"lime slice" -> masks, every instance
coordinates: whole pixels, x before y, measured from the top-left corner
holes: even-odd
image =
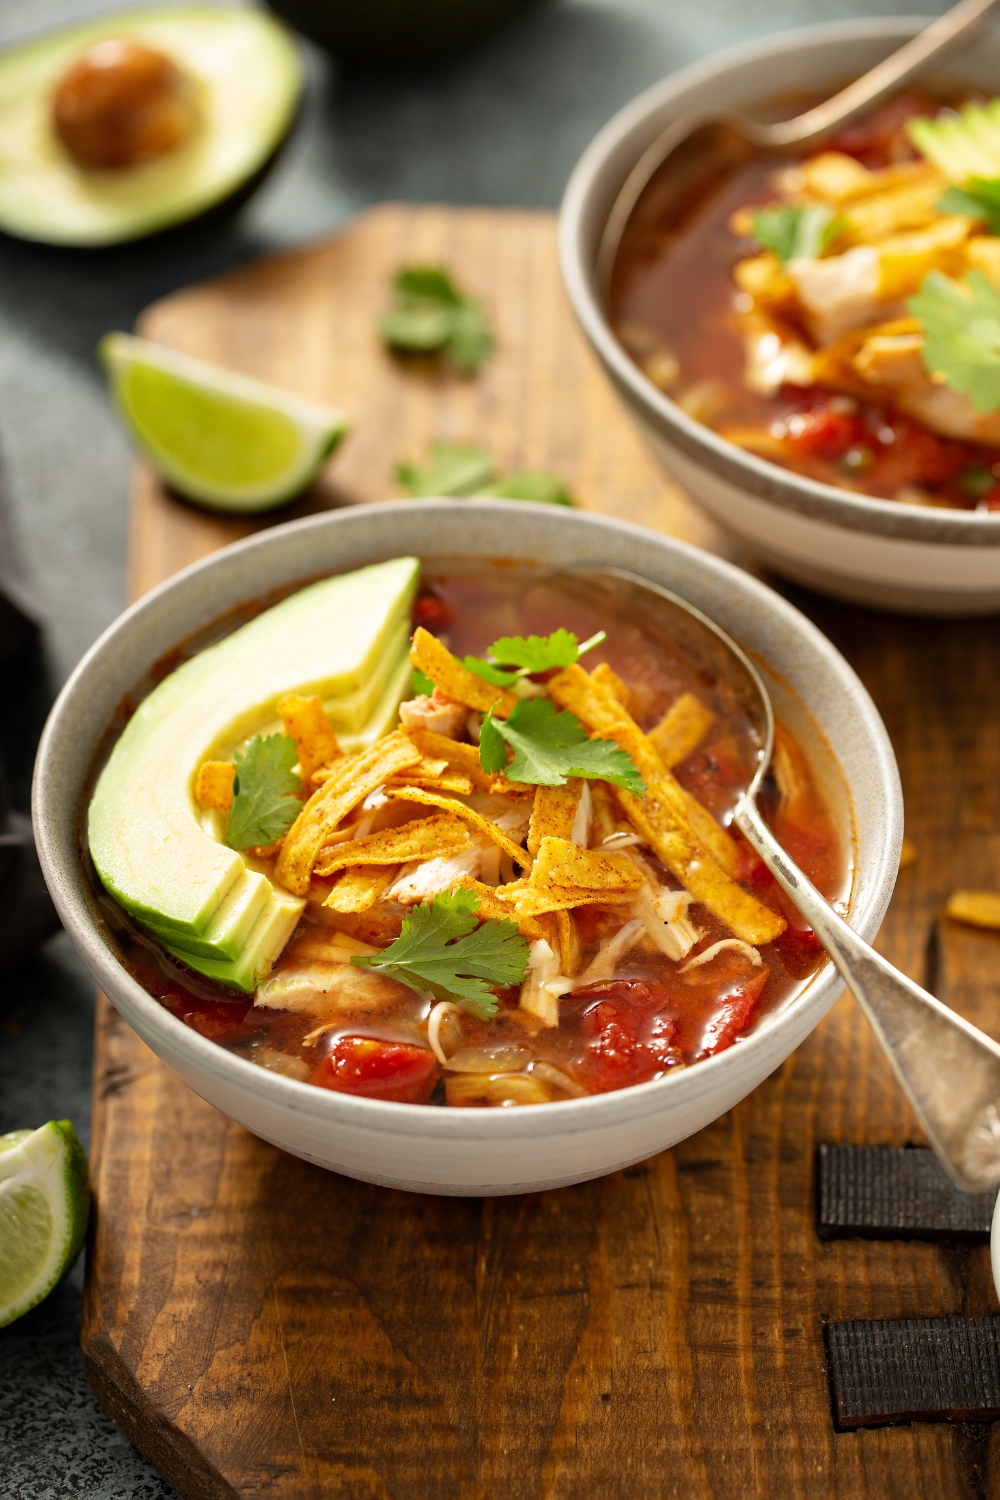
[[[70,1121],[53,1121],[35,1130],[21,1130],[0,1136],[0,1328],[15,1320],[43,1300],[72,1266],[83,1244],[89,1212],[90,1198],[85,1153]]]
[[[211,364],[185,356],[144,339],[120,333],[108,333],[97,347],[118,406],[141,447],[167,483],[184,497],[215,510],[246,512],[264,511],[288,500],[308,486],[347,428],[344,414]]]

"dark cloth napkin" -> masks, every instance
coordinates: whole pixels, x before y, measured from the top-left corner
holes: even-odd
[[[26,958],[38,944],[59,928],[59,920],[43,880],[36,851],[30,818],[11,807],[7,777],[0,759],[0,973]],[[27,688],[18,666],[28,657],[27,671],[38,671],[37,637],[43,622],[42,613],[27,584],[13,542],[4,495],[0,487],[0,670],[11,694]]]

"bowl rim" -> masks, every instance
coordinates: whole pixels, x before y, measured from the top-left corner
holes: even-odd
[[[454,1110],[367,1099],[323,1089],[263,1069],[195,1032],[153,998],[115,957],[96,924],[84,888],[88,879],[80,861],[79,824],[66,831],[50,807],[64,741],[80,743],[73,723],[106,659],[123,637],[155,615],[169,596],[223,569],[238,573],[241,560],[279,546],[284,538],[300,533],[336,531],[358,517],[383,515],[390,544],[370,561],[392,556],[392,519],[399,513],[418,520],[471,503],[445,498],[351,506],[271,527],[221,549],[179,571],[127,608],[87,651],[63,687],[47,719],[37,753],[32,790],[32,814],[41,869],[65,929],[90,970],[113,1004],[116,992],[142,1017],[143,1029],[173,1053],[187,1054],[202,1073],[233,1089],[257,1095],[276,1107],[334,1125],[395,1135],[401,1130],[435,1141],[520,1140],[586,1132],[628,1121],[671,1097],[676,1105],[709,1092],[721,1070],[751,1075],[773,1032],[811,1007],[818,1012],[808,1031],[826,1011],[841,983],[831,963],[823,966],[795,997],[740,1044],[670,1076],[610,1093],[551,1103],[542,1110]],[[902,835],[902,795],[895,755],[874,702],[849,663],[813,623],[767,585],[721,558],[676,539],[612,517],[580,511],[553,516],[552,523],[633,534],[647,545],[652,542],[721,576],[767,616],[777,617],[834,671],[855,704],[874,761],[872,769],[885,795],[885,826],[873,854],[866,905],[847,914],[853,925],[872,940],[893,890]],[[474,501],[502,519],[524,518],[524,503],[506,500]],[[120,699],[142,675],[116,685]],[[456,557],[476,554],[467,537]],[[89,767],[97,744],[96,738],[85,750]],[[147,668],[163,654],[159,650],[146,660]]]
[[[671,73],[630,100],[602,128],[579,157],[566,186],[559,211],[559,254],[564,285],[580,325],[626,404],[637,406],[642,417],[686,456],[730,484],[784,510],[863,533],[943,545],[1000,546],[1000,515],[916,506],[858,494],[797,475],[733,445],[692,418],[646,377],[615,338],[594,282],[593,258],[587,245],[586,223],[593,213],[594,199],[603,189],[607,165],[633,134],[655,119],[656,129],[647,131],[619,175],[622,182],[641,151],[671,116],[670,105],[693,88],[706,88],[723,73],[804,51],[819,51],[831,44],[885,40],[887,46],[900,45],[927,24],[928,16],[893,16],[818,23],[789,29],[730,47]]]

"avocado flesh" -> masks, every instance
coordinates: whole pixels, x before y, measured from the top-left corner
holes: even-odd
[[[389,682],[363,735],[374,740],[398,705],[402,672],[394,657],[407,624],[419,574],[419,561],[405,557],[321,581],[294,594],[178,668],[143,701],[127,725],[99,779],[89,810],[89,847],[102,882],[112,895],[186,962],[206,972],[205,963],[239,966],[268,914],[279,934],[290,898],[248,867],[240,854],[205,834],[193,795],[194,776],[203,760],[217,758],[278,719],[277,700],[290,691],[317,695],[327,701],[357,693],[366,679],[385,675],[385,658],[390,661]],[[263,879],[269,894],[253,921],[254,890]]]
[[[265,907],[235,959],[215,958],[192,954],[167,942],[164,946],[189,967],[224,985],[251,993],[265,974],[269,971],[294,929],[305,902],[271,887]]]
[[[0,52],[0,230],[20,238],[54,244],[97,247],[136,239],[195,217],[235,194],[264,168],[291,127],[303,87],[302,69],[294,42],[281,24],[256,10],[191,6],[171,10],[125,11],[39,38]],[[63,72],[93,43],[107,37],[132,37],[169,56],[194,82],[199,98],[199,119],[189,138],[169,154],[135,167],[101,171],[79,167],[62,147],[51,122],[51,96]]]

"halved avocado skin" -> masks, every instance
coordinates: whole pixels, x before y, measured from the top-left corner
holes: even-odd
[[[76,237],[71,230],[54,233],[43,225],[10,221],[0,203],[0,236],[65,249],[97,252],[144,239],[169,240],[197,229],[202,231],[218,227],[240,210],[266,180],[280,160],[300,121],[305,79],[300,50],[289,32],[275,21],[269,20],[279,45],[284,49],[286,70],[289,50],[296,55],[294,87],[288,92],[286,112],[263,160],[258,157],[245,177],[231,183],[211,202],[193,202],[189,209],[175,208],[154,222],[123,223],[117,232],[100,237]],[[0,76],[23,53],[40,50],[48,44],[59,47],[78,36],[80,53],[100,37],[116,35],[120,23],[127,23],[127,31],[143,39],[136,23],[163,18],[165,12],[159,8],[148,12],[133,11],[113,12],[101,18],[99,27],[93,19],[70,28],[53,29],[0,52]],[[208,10],[205,6],[186,6],[173,11],[174,16]],[[226,15],[222,8],[210,7],[214,16]]]
[[[366,68],[405,69],[448,57],[470,46],[523,13],[537,7],[543,0],[269,0],[270,7],[306,36],[344,61]]]

